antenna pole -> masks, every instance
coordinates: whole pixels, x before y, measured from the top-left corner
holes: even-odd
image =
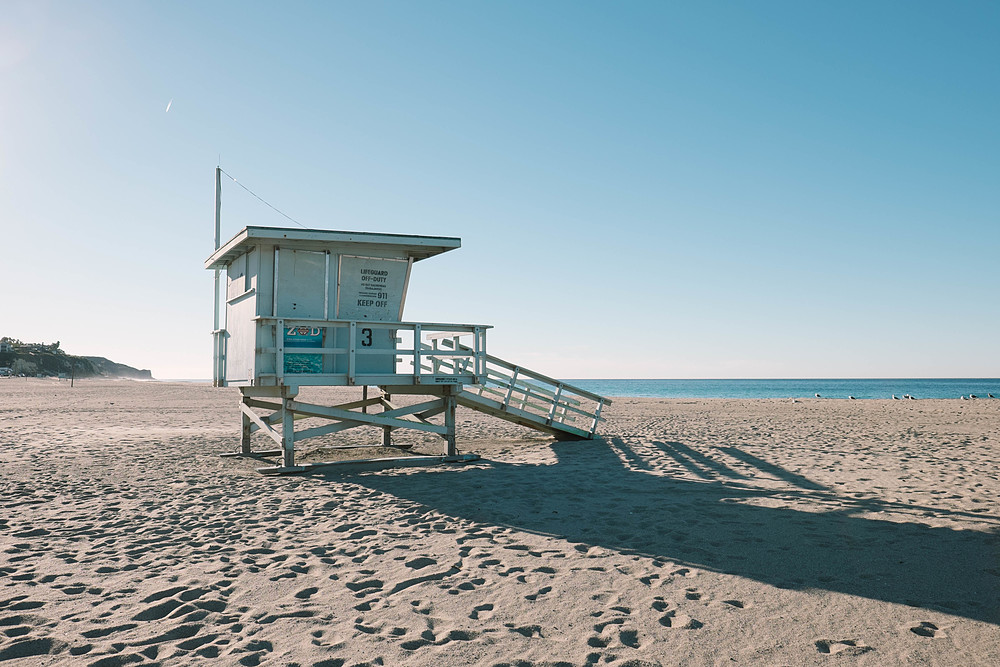
[[[221,167],[217,167],[216,172],[215,211],[215,250],[218,250],[221,244],[220,232],[221,230]],[[218,331],[220,321],[219,314],[219,288],[220,272],[217,268],[215,272],[214,323],[213,331]]]
[[[213,386],[224,386],[224,375],[221,368],[221,363],[223,339],[220,330],[220,299],[219,295],[220,281],[220,269],[214,269],[214,303],[213,350]],[[215,250],[219,249],[220,245],[221,211],[221,167],[217,165],[216,174],[215,223]]]

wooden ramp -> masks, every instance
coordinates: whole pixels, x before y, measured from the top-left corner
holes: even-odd
[[[466,385],[456,398],[459,405],[527,427],[548,433],[560,439],[591,439],[595,435],[603,407],[611,403],[609,399],[487,354],[485,379],[479,385]],[[452,350],[467,353],[474,351],[459,343],[456,335],[441,334],[429,336],[430,341],[422,346],[428,351]],[[436,360],[424,369],[434,373],[447,372],[460,373],[471,357],[464,356],[451,359],[447,357],[432,357]]]

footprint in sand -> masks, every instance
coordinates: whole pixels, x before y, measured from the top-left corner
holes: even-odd
[[[814,642],[818,652],[822,654],[829,654],[831,655],[843,653],[846,655],[859,655],[874,650],[874,648],[860,643],[855,640],[831,640],[821,639]]]
[[[665,600],[664,598],[657,596],[654,600],[651,606],[652,610],[665,614],[658,619],[659,624],[664,627],[674,627],[676,611],[675,609],[670,609],[671,603]]]
[[[373,635],[378,633],[382,626],[374,626],[366,625],[359,620],[354,626],[355,629],[365,634]]]
[[[927,638],[933,638],[938,639],[946,637],[946,635],[943,630],[933,623],[928,621],[924,621],[913,627],[909,628],[910,632],[919,636]]]
[[[415,600],[410,602],[414,612],[428,617],[433,611],[434,607],[433,603],[420,600]]]
[[[614,618],[598,623],[593,626],[595,632],[601,633],[609,626],[619,626],[624,625],[626,619],[618,617],[620,618]]]
[[[638,639],[638,632],[635,630],[628,630],[622,629],[619,634],[619,641],[625,646],[630,648],[637,649],[640,647],[640,643]]]
[[[515,632],[527,638],[537,637],[542,638],[543,636],[541,627],[538,625],[531,625],[516,627],[511,624],[507,624],[507,626],[511,632]]]
[[[167,617],[176,618],[189,615],[193,613],[203,618],[210,611],[222,611],[226,606],[224,602],[217,600],[206,601],[202,602],[200,599],[211,591],[205,588],[190,588],[183,586],[164,589],[154,593],[143,599],[141,603],[164,601],[149,606],[133,616],[131,620],[142,621],[160,620]],[[185,620],[196,620],[191,617]]]
[[[419,639],[405,641],[401,643],[401,647],[405,650],[410,651],[414,651],[422,647],[434,643],[426,639],[421,638]]]
[[[348,582],[344,585],[354,593],[356,597],[364,597],[371,593],[380,592],[383,588],[384,582],[378,579],[363,579],[363,580],[352,582]]]
[[[20,602],[16,602],[7,606],[6,609],[12,611],[24,611],[41,608],[46,603],[39,601],[22,601]]]
[[[318,592],[318,588],[314,587],[309,587],[298,592],[294,594],[296,598],[305,600],[310,598]]]
[[[475,606],[469,615],[469,618],[476,620],[487,620],[493,616],[494,609],[494,605],[490,603],[487,603]]]
[[[0,661],[10,660],[18,658],[25,658],[44,655],[53,655],[59,653],[69,645],[62,641],[51,638],[39,638],[37,639],[29,639],[15,642],[0,649]]]
[[[538,590],[536,593],[527,595],[526,594],[525,598],[530,601],[534,601],[550,592],[552,590],[552,586],[545,586]]]
[[[448,594],[455,595],[459,594],[464,591],[471,591],[484,584],[485,584],[486,580],[482,578],[476,578],[463,582],[448,590]]]
[[[666,612],[658,620],[659,624],[664,627],[671,628],[677,628],[693,630],[702,628],[705,624],[676,609],[668,609],[669,603],[663,600],[655,600],[652,607],[655,611]]]
[[[343,524],[332,529],[336,532],[346,532],[352,530],[361,526],[361,523],[350,523],[346,524]]]
[[[169,599],[159,604],[151,606],[136,614],[132,618],[132,620],[143,621],[159,620],[164,618],[183,604],[180,600],[174,599]]]

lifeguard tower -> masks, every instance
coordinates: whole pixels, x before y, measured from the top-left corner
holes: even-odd
[[[274,465],[257,469],[264,474],[298,473],[326,463],[295,465],[295,442],[365,426],[382,429],[381,442],[369,446],[393,447],[392,431],[410,429],[438,434],[446,441],[444,455],[419,458],[448,462],[473,461],[478,455],[457,453],[455,407],[462,405],[566,439],[593,438],[607,399],[486,354],[487,325],[407,322],[402,317],[413,263],[459,248],[460,238],[290,228],[246,227],[224,244],[220,244],[217,218],[216,249],[204,266],[216,272],[213,384],[241,388],[242,433],[240,450],[230,455],[277,459]],[[297,401],[302,386],[357,386],[363,389],[358,401],[332,406]],[[279,448],[253,452],[250,435],[262,430]],[[392,404],[392,395],[413,393],[426,399],[404,407]],[[325,424],[295,431],[295,419],[320,418]],[[224,272],[226,289],[223,303],[218,279]],[[377,460],[416,460],[402,450],[399,458]],[[380,395],[368,397],[368,387],[378,387]],[[431,421],[440,414],[444,423]]]

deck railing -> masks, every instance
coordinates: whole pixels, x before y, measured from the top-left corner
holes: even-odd
[[[258,325],[271,329],[276,344],[259,348],[260,355],[272,355],[274,372],[258,373],[259,378],[272,378],[279,384],[310,385],[398,385],[421,384],[470,384],[479,382],[486,377],[486,335],[489,325],[410,322],[384,322],[364,320],[332,320],[301,318],[257,317]],[[473,336],[473,345],[454,349],[437,349],[423,342],[426,337],[469,335]],[[300,333],[315,345],[291,347],[286,341]],[[312,369],[292,368],[288,361],[293,355],[296,360],[307,357]],[[329,345],[330,341],[339,341],[339,345]],[[386,335],[376,334],[385,331]]]

